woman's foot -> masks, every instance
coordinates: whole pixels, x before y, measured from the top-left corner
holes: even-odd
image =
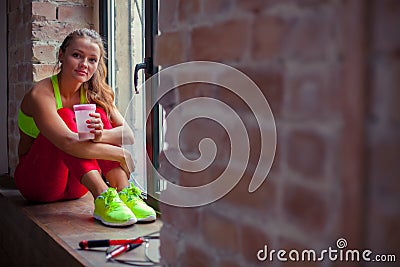
[[[149,206],[144,202],[141,190],[132,183],[130,183],[129,187],[122,189],[119,193],[119,197],[134,214],[138,222],[151,222],[156,220],[156,213],[153,208]]]
[[[127,226],[136,223],[137,219],[133,213],[130,208],[128,208],[120,198],[118,193],[117,193],[116,189],[109,187],[106,191],[99,195],[94,201],[95,206],[94,213],[94,218],[101,221],[104,224],[108,226]]]

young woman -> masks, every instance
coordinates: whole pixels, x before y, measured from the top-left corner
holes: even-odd
[[[141,197],[141,191],[128,181],[130,171],[134,167],[130,153],[121,147],[123,137],[125,142],[133,142],[133,134],[128,127],[123,127],[124,119],[114,104],[114,93],[106,83],[106,66],[104,61],[105,53],[101,37],[96,31],[88,29],[79,29],[69,34],[62,43],[58,55],[58,74],[40,81],[23,97],[18,117],[18,124],[20,129],[19,162],[15,172],[15,182],[21,193],[28,200],[39,202],[48,202],[80,198],[89,190],[94,198],[94,217],[106,225],[115,226],[131,225],[138,221],[154,221],[156,217],[154,210],[145,204]],[[82,103],[94,103],[97,107],[96,112],[92,113],[88,125],[95,137],[91,140],[80,141],[78,137],[73,105]],[[104,181],[102,175],[106,178],[110,187]]]

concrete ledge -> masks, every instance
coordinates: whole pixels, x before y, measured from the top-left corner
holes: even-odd
[[[59,267],[90,266],[127,266],[120,264],[105,262],[105,248],[87,251],[79,249],[78,243],[84,239],[120,239],[133,238],[159,230],[162,222],[158,219],[155,223],[143,224],[137,224],[133,226],[124,228],[115,228],[105,227],[92,218],[93,206],[93,197],[89,194],[76,200],[42,204],[33,204],[26,201],[15,187],[11,178],[2,176],[0,180],[0,209],[2,213],[0,219],[0,266],[55,266]],[[126,259],[143,259],[144,255],[143,247],[120,256]]]

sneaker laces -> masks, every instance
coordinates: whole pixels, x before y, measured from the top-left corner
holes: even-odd
[[[112,189],[107,190],[104,195],[104,199],[105,205],[110,207],[111,208],[115,208],[119,206],[122,201],[120,199],[116,190],[112,188]]]
[[[143,201],[144,197],[142,191],[137,187],[133,185],[131,185],[131,186],[127,188],[128,193],[129,192],[128,196],[128,200],[134,200],[132,199],[139,200]]]

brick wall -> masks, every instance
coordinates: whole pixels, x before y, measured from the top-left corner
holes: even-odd
[[[94,27],[93,22],[93,5],[92,0],[80,0],[66,1],[62,0],[54,1],[39,1],[18,0],[14,1],[8,1],[8,79],[9,87],[8,94],[9,100],[8,113],[9,111],[8,122],[9,166],[12,174],[18,162],[18,158],[17,149],[19,137],[19,132],[17,124],[17,114],[19,106],[24,94],[32,87],[33,83],[38,81],[43,78],[49,76],[53,73],[59,46],[66,35],[72,30],[83,27]]]
[[[399,99],[399,63],[398,54],[400,43],[398,31],[400,20],[399,0],[379,0],[368,1],[256,0],[162,0],[160,4],[160,35],[156,40],[156,63],[164,67],[190,60],[208,60],[226,63],[242,71],[254,80],[268,100],[275,116],[278,139],[275,162],[266,182],[254,193],[248,193],[247,188],[259,155],[259,130],[249,109],[235,96],[222,88],[206,85],[185,85],[173,91],[166,102],[177,105],[187,99],[203,96],[216,98],[231,106],[243,120],[252,137],[250,163],[243,178],[229,194],[212,204],[195,208],[182,208],[161,204],[164,225],[161,236],[161,254],[164,265],[177,267],[198,266],[282,266],[281,262],[259,262],[256,253],[266,245],[271,249],[317,249],[336,248],[336,239],[345,238],[350,248],[371,249],[376,253],[398,253],[400,221],[399,195],[399,107],[395,104]],[[204,137],[215,138],[219,150],[212,166],[198,175],[175,169],[163,155],[160,161],[161,173],[176,183],[191,185],[205,184],[220,174],[230,150],[225,131],[217,124],[203,118],[188,124],[180,134],[180,148],[185,155],[194,158],[199,155],[197,144]],[[283,266],[344,266],[343,262],[291,262]],[[351,262],[345,266],[363,266],[363,263]],[[173,151],[179,147],[168,147]]]
[[[175,104],[193,97],[207,96],[219,99],[233,107],[252,134],[250,165],[241,181],[228,195],[212,204],[197,208],[179,208],[161,204],[164,226],[162,230],[161,251],[164,264],[171,266],[281,266],[277,260],[271,264],[257,262],[256,252],[266,244],[271,249],[324,249],[335,246],[335,241],[340,237],[346,238],[351,248],[369,248],[378,253],[397,253],[400,246],[399,174],[399,109],[397,104],[399,97],[399,26],[400,3],[396,0],[347,1],[291,0],[191,0],[162,0],[160,4],[160,28],[162,33],[156,40],[156,62],[164,67],[189,60],[212,60],[226,63],[242,71],[255,81],[267,98],[275,116],[278,138],[276,159],[268,179],[256,192],[249,194],[247,188],[258,157],[259,131],[249,110],[238,97],[223,89],[205,85],[185,86],[175,91],[171,101]],[[52,73],[59,43],[70,30],[83,26],[91,27],[93,23],[89,18],[93,7],[92,0],[60,1],[20,1],[8,1],[9,118],[8,122],[9,164],[12,172],[18,162],[17,153],[18,128],[16,122],[16,114],[23,95],[35,81]],[[161,158],[161,168],[171,179],[183,184],[203,184],[219,174],[226,163],[229,147],[224,129],[208,120],[199,120],[188,125],[181,133],[181,147],[185,155],[198,156],[197,145],[207,128],[207,136],[219,141],[217,159],[208,171],[198,174],[190,174],[174,169],[165,158]],[[329,262],[307,263],[303,266],[332,266]],[[284,265],[300,266],[301,262]],[[339,261],[333,266],[342,266]]]
[[[400,155],[400,109],[396,102],[400,100],[399,80],[400,74],[400,59],[398,53],[400,46],[400,36],[396,33],[400,25],[400,1],[380,1],[376,0],[370,2],[369,13],[371,17],[369,32],[370,37],[369,52],[369,58],[370,62],[368,70],[369,80],[368,79],[369,92],[367,100],[366,133],[367,142],[366,146],[367,156],[366,160],[368,180],[366,187],[367,196],[366,198],[368,214],[365,230],[368,234],[366,238],[366,246],[370,247],[376,251],[399,251],[400,243],[400,219],[399,198],[400,187],[398,159]]]

